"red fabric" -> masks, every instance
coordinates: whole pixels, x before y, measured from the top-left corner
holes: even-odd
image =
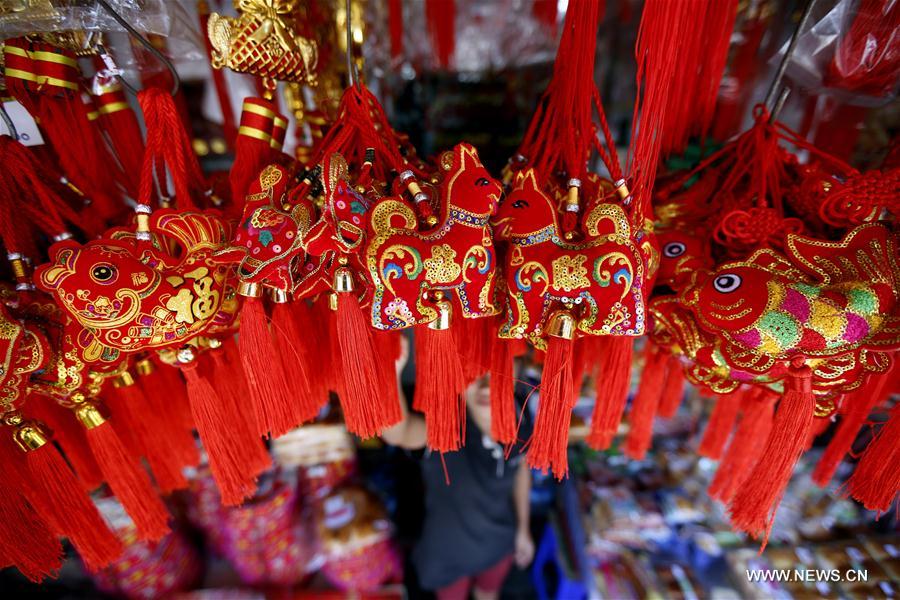
[[[499,182],[493,179],[482,164],[475,149],[467,144],[458,144],[453,151],[443,155],[440,161],[443,180],[440,185],[441,217],[436,228],[424,234],[419,232],[415,213],[406,201],[394,196],[383,198],[369,213],[369,243],[366,254],[369,275],[378,275],[373,281],[372,325],[380,329],[396,329],[433,321],[436,316],[435,309],[419,301],[423,294],[431,290],[455,290],[462,317],[475,318],[497,314],[499,309],[494,303],[496,280],[496,254],[492,241],[489,219],[495,214],[502,191]]]
[[[475,575],[461,578],[449,585],[434,591],[438,600],[466,600],[473,587],[481,592],[494,593],[499,591],[512,565],[513,556],[509,555],[488,569]]]
[[[50,250],[50,262],[35,270],[34,280],[39,287],[54,296],[56,302],[82,329],[75,343],[86,353],[81,359],[90,363],[111,359],[107,352],[100,356],[89,351],[93,342],[128,353],[154,348],[178,347],[217,323],[228,309],[225,303],[228,268],[212,263],[212,248],[229,237],[228,226],[215,212],[179,212],[167,209],[154,212],[150,218],[149,230],[163,242],[159,247],[139,243],[112,229],[102,238],[83,244],[68,240],[53,245]],[[175,255],[169,253],[167,241],[172,243]],[[110,239],[118,233],[120,239]]]

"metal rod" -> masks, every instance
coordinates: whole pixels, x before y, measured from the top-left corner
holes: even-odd
[[[765,98],[765,105],[773,120],[783,104],[783,100],[780,102],[776,101],[781,98],[780,93],[781,85],[785,71],[794,54],[799,37],[808,22],[816,0],[809,0],[801,16],[800,20],[789,41],[788,46],[776,71],[774,78]],[[776,111],[776,104],[778,107]]]
[[[353,42],[351,16],[351,0],[346,0],[345,7],[346,41],[346,57],[348,73],[348,81],[351,86],[355,85],[358,89],[360,85],[359,76],[352,54],[352,44]]]
[[[170,71],[173,79],[173,87],[171,91],[172,96],[176,95],[180,86],[180,79],[174,66],[168,58],[161,52],[148,40],[111,7],[109,3],[105,0],[96,0],[99,5],[121,26],[153,55]],[[122,85],[136,95],[137,89],[124,79],[120,74],[115,75]]]

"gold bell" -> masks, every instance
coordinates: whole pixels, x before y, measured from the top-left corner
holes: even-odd
[[[22,419],[21,415],[14,413],[4,417],[4,422],[8,425],[14,426],[13,439],[20,449],[25,452],[36,450],[45,445],[49,440],[49,435],[36,421],[26,421]]]
[[[263,293],[262,286],[258,283],[254,282],[240,281],[235,292],[241,296],[249,298],[261,298]]]
[[[352,293],[354,290],[354,284],[352,274],[349,268],[341,267],[336,270],[334,277],[333,288],[337,293]]]
[[[134,385],[135,381],[133,376],[126,370],[116,376],[113,380],[113,387],[118,388],[128,387]]]
[[[76,392],[70,398],[74,405],[73,409],[78,420],[89,430],[104,424],[106,420],[94,404],[90,401],[81,392]]]
[[[447,299],[442,291],[437,291],[434,296],[435,304],[438,311],[438,316],[433,320],[427,324],[428,328],[437,331],[444,331],[450,329],[452,314],[452,306],[449,300]]]
[[[136,373],[140,376],[148,376],[153,373],[155,369],[152,361],[148,357],[143,359],[139,360],[135,363],[135,369]]]
[[[277,288],[271,287],[266,290],[268,290],[270,299],[276,304],[284,304],[288,302],[289,298],[287,291]]]
[[[547,329],[547,334],[554,337],[570,340],[574,339],[576,330],[576,322],[574,316],[567,311],[558,311],[551,316]]]

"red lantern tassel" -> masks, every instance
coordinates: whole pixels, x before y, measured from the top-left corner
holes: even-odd
[[[813,424],[815,405],[815,398],[812,392],[810,368],[795,360],[790,367],[790,373],[785,382],[785,391],[775,415],[772,430],[762,454],[766,458],[757,463],[746,481],[736,493],[729,506],[732,522],[738,528],[756,537],[763,536],[763,547],[767,541],[772,519],[791,476],[794,466],[801,455]]]
[[[277,350],[274,346],[261,298],[246,298],[242,309],[239,336],[240,357],[249,388],[250,402],[255,412],[258,429],[257,433],[262,437],[279,436],[296,427],[298,422],[288,390],[288,386]]]
[[[643,460],[652,442],[653,422],[667,376],[668,357],[665,351],[657,348],[649,342],[646,347],[644,356],[645,360],[638,389],[633,401],[629,417],[629,430],[624,447],[624,453],[631,458],[638,460]]]
[[[449,303],[443,300],[439,305],[440,315],[436,321],[415,329],[416,388],[413,407],[424,412],[428,447],[439,452],[457,451],[462,445],[465,425],[465,395],[466,381],[463,364],[458,353],[453,331],[449,326]]]
[[[745,391],[740,389],[728,394],[717,395],[706,429],[698,449],[699,455],[715,460],[720,459],[725,446],[737,418]]]
[[[350,291],[337,291],[337,308],[335,318],[337,339],[343,364],[343,392],[340,396],[341,405],[348,430],[362,438],[366,438],[376,435],[386,427],[392,424],[390,418],[391,410],[390,403],[379,390],[379,374],[376,368],[375,349],[373,344],[371,326],[351,287]]]
[[[219,489],[223,505],[230,506],[239,504],[245,499],[253,495],[256,490],[255,476],[249,472],[246,457],[242,455],[238,440],[240,439],[229,426],[238,416],[230,414],[226,405],[206,378],[201,375],[196,360],[181,367],[187,381],[187,390],[195,422],[208,455],[210,470]]]
[[[538,469],[545,473],[550,470],[557,479],[562,479],[567,473],[567,446],[571,414],[576,398],[573,376],[574,339],[570,337],[558,337],[551,332],[547,344],[540,388],[539,404],[535,422],[534,433],[530,443],[527,455],[527,462],[531,468]],[[555,326],[551,320],[550,332]]]
[[[276,347],[281,358],[284,372],[296,400],[293,404],[294,412],[294,418],[299,424],[314,419],[320,410],[320,403],[316,402],[311,391],[310,378],[306,370],[307,360],[302,338],[303,332],[297,327],[294,317],[294,306],[286,303],[276,303],[273,309],[271,324]]]
[[[25,405],[25,411],[28,417],[47,424],[54,435],[55,439],[62,449],[68,461],[74,470],[85,491],[91,492],[103,484],[103,476],[88,445],[84,430],[70,412],[64,409],[55,402],[46,397],[32,396]]]
[[[683,399],[685,387],[685,379],[680,362],[677,358],[670,356],[668,363],[666,381],[660,400],[658,410],[658,415],[663,418],[670,418],[674,417]]]
[[[751,471],[761,456],[772,428],[774,404],[777,398],[775,394],[763,389],[750,389],[741,400],[741,418],[709,487],[709,496],[726,504],[730,502],[736,491],[745,482]]]
[[[884,399],[888,382],[893,376],[892,370],[871,378],[864,387],[845,396],[843,400],[845,411],[834,435],[820,458],[812,475],[812,480],[818,485],[823,487],[828,484],[846,454],[850,451],[854,441],[872,409]]]
[[[847,490],[850,496],[862,503],[866,509],[882,513],[889,510],[900,490],[900,429],[900,403],[892,409],[890,418],[869,444],[847,484]]]
[[[600,358],[596,373],[596,400],[591,419],[591,430],[587,439],[588,446],[598,450],[605,450],[610,446],[617,432],[627,403],[631,380],[631,373],[633,350],[633,339],[628,337],[605,336],[600,338],[598,351]]]
[[[96,407],[86,401],[78,404],[75,413],[87,429],[87,439],[96,460],[102,471],[109,486],[134,522],[139,539],[154,541],[161,539],[170,531],[168,524],[170,516],[159,496],[153,488],[149,479],[134,456],[127,452],[113,426],[102,417]]]
[[[491,355],[490,382],[491,424],[491,437],[500,444],[511,444],[516,441],[516,413],[514,391],[515,386],[514,373],[513,349],[510,341],[495,337],[493,351]]]
[[[4,440],[0,445],[0,517],[0,558],[6,564],[14,564],[30,581],[39,582],[48,576],[55,577],[62,564],[63,548],[50,526],[28,502],[25,496],[16,486],[23,486],[24,479],[19,472],[22,468],[20,456],[15,456],[15,450]]]
[[[56,534],[68,538],[81,556],[89,570],[96,571],[118,558],[124,549],[120,540],[110,529],[87,494],[80,487],[73,473],[52,443],[47,443],[47,439],[34,423],[22,423],[17,426],[15,436],[16,442],[25,453],[27,468],[22,470],[23,491],[28,501],[50,524]]]

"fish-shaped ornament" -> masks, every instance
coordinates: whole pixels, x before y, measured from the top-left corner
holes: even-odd
[[[726,263],[712,272],[695,272],[691,286],[682,294],[682,303],[693,311],[703,329],[721,338],[725,357],[734,366],[760,372],[768,369],[776,361],[802,357],[829,357],[865,349],[888,350],[900,347],[900,307],[898,303],[900,272],[895,235],[882,224],[873,223],[857,227],[838,242],[823,241],[799,235],[788,235],[785,256],[770,250],[759,250],[746,260]]]
[[[190,212],[160,210],[149,217],[149,242],[117,233],[82,245],[70,239],[53,245],[50,250],[51,262],[38,267],[34,275],[37,286],[52,295],[59,306],[83,328],[84,334],[79,336],[82,358],[89,363],[99,361],[107,349],[128,353],[168,347],[177,348],[203,333],[214,321],[223,304],[229,267],[214,262],[212,253],[230,238],[228,224],[214,211]]]
[[[838,242],[826,241],[794,234],[786,237],[784,255],[768,249],[756,251],[746,260],[722,264],[714,272],[695,272],[690,286],[680,294],[680,301],[694,313],[701,329],[717,337],[721,353],[728,366],[753,374],[766,375],[785,369],[783,392],[763,454],[768,460],[759,462],[730,501],[729,510],[733,525],[755,536],[766,537],[776,509],[799,456],[805,451],[819,406],[814,388],[815,369],[819,360],[839,371],[841,361],[849,361],[852,367],[900,347],[900,323],[897,282],[900,275],[895,235],[880,222],[857,226]]]

